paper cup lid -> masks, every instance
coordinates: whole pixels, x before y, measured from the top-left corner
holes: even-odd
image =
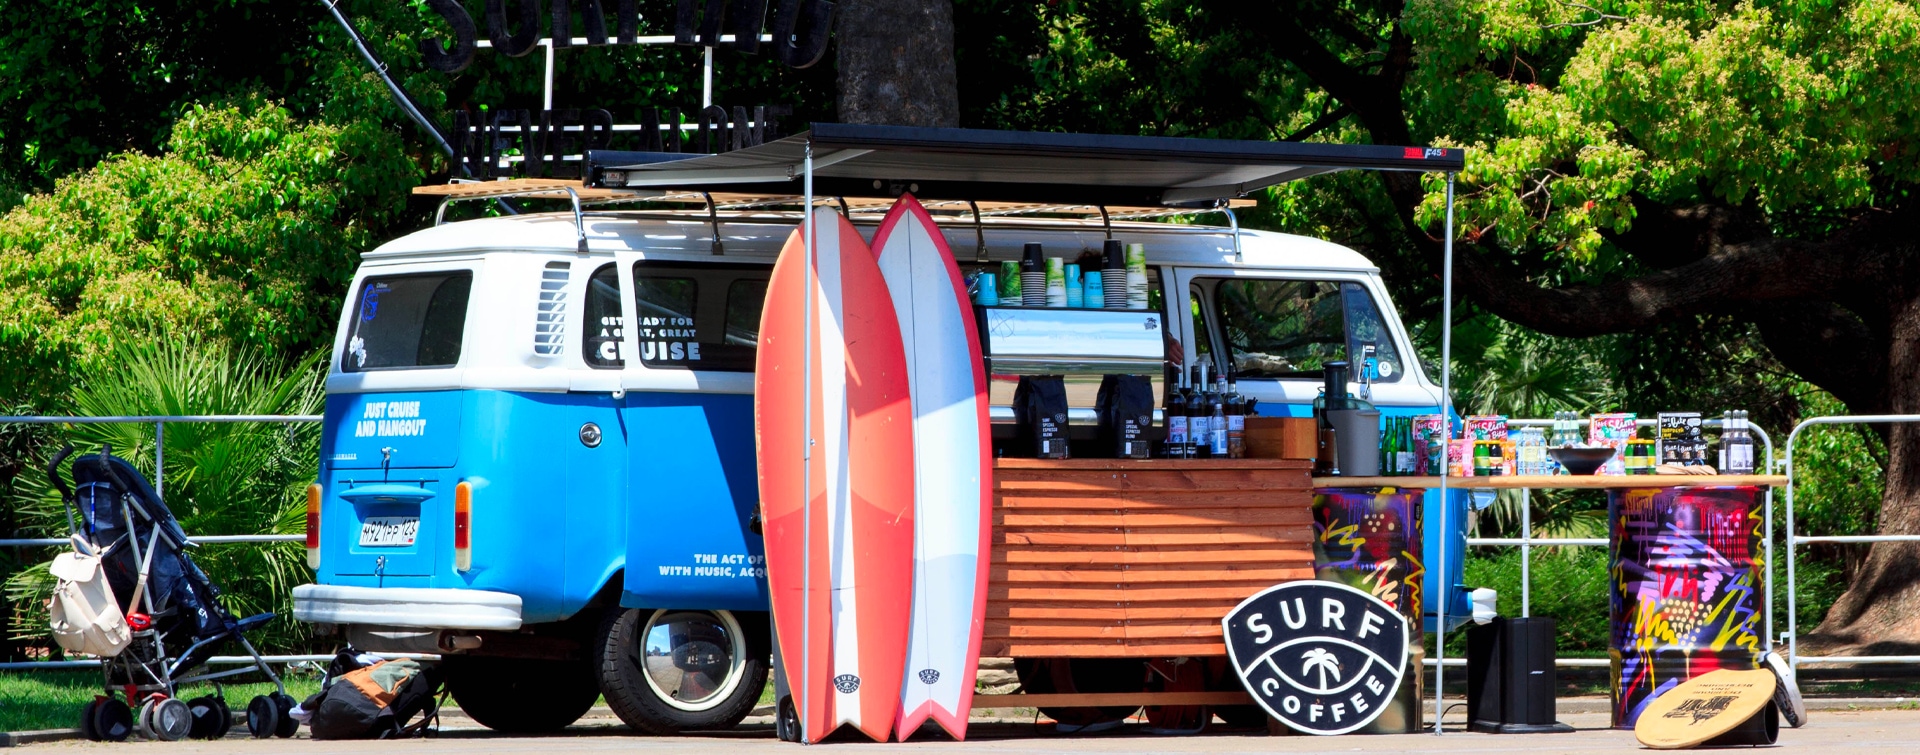
[[[1640,715],[1634,729],[1636,738],[1645,746],[1655,749],[1679,749],[1693,747],[1734,729],[1758,713],[1771,702],[1776,686],[1774,672],[1767,670],[1737,671],[1724,669],[1707,673],[1683,683],[1660,695],[1647,705]]]

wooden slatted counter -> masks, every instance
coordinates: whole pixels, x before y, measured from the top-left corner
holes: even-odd
[[[1302,460],[1066,460],[1000,459],[995,462],[992,566],[981,655],[1021,657],[1160,657],[1225,655],[1219,620],[1244,598],[1275,584],[1313,577],[1310,462]]]

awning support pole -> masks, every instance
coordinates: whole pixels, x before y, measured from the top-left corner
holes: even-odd
[[[807,693],[816,691],[804,685],[810,684],[811,572],[811,512],[809,508],[811,485],[811,452],[814,440],[811,434],[811,407],[811,373],[813,349],[812,316],[815,284],[813,279],[817,230],[813,215],[813,148],[810,138],[804,148],[803,171],[804,284],[803,365],[803,462],[802,486],[799,499],[802,503],[803,539],[802,590],[802,643],[801,652],[802,670],[799,683]],[[807,742],[805,726],[809,720],[806,705],[812,694],[799,694],[802,706],[798,711],[801,742]]]
[[[1436,658],[1434,700],[1434,734],[1443,734],[1445,646],[1447,626],[1447,607],[1455,588],[1449,581],[1447,550],[1452,541],[1449,532],[1450,504],[1447,485],[1450,468],[1448,449],[1442,448],[1439,480],[1439,502],[1441,507],[1437,574],[1442,587],[1438,592]],[[1446,437],[1451,437],[1451,326],[1452,302],[1455,174],[1449,172],[1446,177],[1446,204],[1443,247],[1442,362],[1442,389],[1440,412],[1447,429]]]

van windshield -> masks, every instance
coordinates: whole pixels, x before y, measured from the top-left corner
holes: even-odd
[[[372,277],[364,279],[355,303],[340,367],[344,373],[388,369],[451,367],[459,361],[472,278],[472,271],[462,270],[430,273]]]

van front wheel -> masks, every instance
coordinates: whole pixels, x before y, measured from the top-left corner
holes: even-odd
[[[770,651],[765,614],[736,614],[726,611],[663,609],[620,609],[611,614],[600,632],[599,685],[612,711],[633,729],[655,735],[673,735],[683,731],[731,728],[751,712],[766,684]]]
[[[598,695],[591,662],[584,660],[562,661],[516,658],[447,655],[440,661],[447,689],[462,712],[475,721],[493,730],[508,733],[545,733],[561,730],[581,717],[592,707]]]

